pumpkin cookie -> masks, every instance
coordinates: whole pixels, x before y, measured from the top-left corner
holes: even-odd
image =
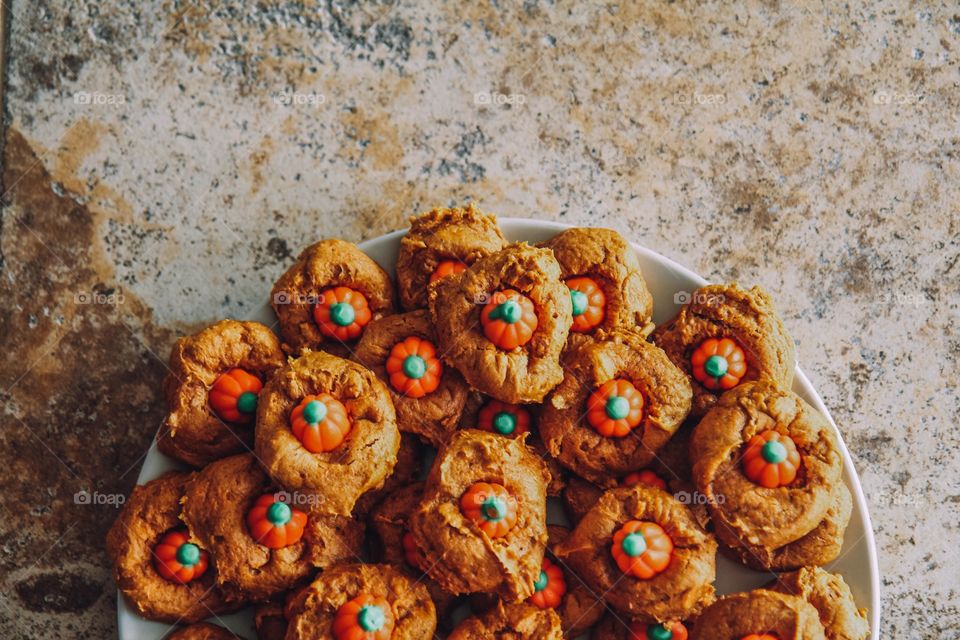
[[[253,600],[265,600],[295,586],[315,570],[358,557],[362,543],[363,525],[351,518],[316,514],[310,508],[309,496],[278,491],[251,454],[242,454],[215,462],[200,471],[186,484],[182,517],[201,546],[211,550],[219,583],[227,593],[244,595]]]
[[[648,623],[633,621],[609,613],[598,624],[590,636],[591,640],[688,640],[689,634],[689,627],[680,621],[674,621],[659,623]]]
[[[570,530],[562,526],[548,525],[548,549],[542,565],[540,574],[535,584],[535,593],[526,601],[541,609],[554,609],[560,617],[562,629],[566,637],[576,637],[597,623],[606,610],[605,604],[572,570],[557,559],[552,551],[570,535]]]
[[[457,368],[472,387],[503,402],[516,403],[539,402],[564,377],[559,361],[571,323],[570,292],[561,280],[559,266],[551,251],[520,243],[510,245],[502,251],[480,259],[464,271],[439,280],[430,288],[429,305],[444,361]]]
[[[796,596],[806,600],[817,610],[828,640],[865,640],[869,635],[869,624],[866,618],[866,610],[857,608],[849,587],[840,575],[827,572],[817,567],[811,567],[780,575],[767,589]]]
[[[817,612],[810,604],[800,598],[763,589],[725,596],[706,608],[697,619],[690,635],[691,640],[768,640],[772,638],[798,640],[825,640],[824,630],[819,620]]]
[[[169,361],[169,372],[163,384],[169,413],[157,436],[158,447],[163,453],[196,467],[201,467],[213,460],[251,449],[258,395],[264,382],[285,362],[278,338],[267,327],[259,323],[223,320],[191,336],[180,338],[173,347]]]
[[[556,555],[576,572],[595,593],[602,594],[608,603],[623,615],[645,622],[658,622],[691,617],[714,599],[713,581],[716,573],[716,541],[697,524],[690,510],[664,491],[638,484],[632,487],[608,490],[578,524],[571,535],[555,549]]]
[[[735,284],[709,285],[696,290],[674,318],[654,331],[653,339],[688,376],[693,386],[693,415],[702,416],[716,401],[720,394],[744,382],[768,378],[783,388],[790,389],[796,364],[794,344],[774,308],[770,296],[758,286],[745,290]]]
[[[393,287],[388,275],[381,267],[354,244],[339,239],[326,239],[304,249],[295,262],[274,285],[271,295],[272,305],[279,321],[285,349],[296,356],[302,348],[321,349],[343,356],[348,354],[353,344],[361,335],[369,322],[393,311]]]
[[[197,623],[177,630],[166,636],[166,640],[242,640],[241,638],[223,627],[218,625],[207,623]]]
[[[573,475],[569,479],[562,496],[565,508],[569,517],[574,523],[579,522],[582,518],[597,502],[605,490],[578,476]],[[668,484],[661,476],[648,469],[644,469],[639,471],[630,473],[617,479],[617,486],[630,487],[640,483],[663,490],[668,490]]]
[[[469,396],[460,419],[460,428],[474,428],[512,438],[522,437],[528,433],[526,443],[547,465],[550,477],[547,489],[548,496],[558,497],[566,484],[566,470],[548,453],[539,435],[537,428],[539,405],[521,405],[506,403],[474,392]]]
[[[540,423],[540,432],[550,454],[575,473],[602,486],[614,484],[611,476],[620,476],[646,466],[680,426],[690,410],[691,388],[684,375],[661,350],[634,333],[616,332],[606,335],[602,341],[585,344],[576,349],[576,358],[569,363],[563,380],[544,403]]]
[[[506,604],[498,601],[495,607],[480,616],[473,616],[466,619],[448,636],[448,640],[499,640],[503,639],[518,640],[562,640],[564,637],[559,616],[552,608],[542,609],[528,603]]]
[[[354,507],[354,516],[362,517],[370,513],[372,509],[384,499],[400,488],[415,482],[421,477],[424,449],[418,437],[411,434],[401,434],[400,445],[397,455],[397,462],[392,472],[386,479],[382,487],[378,489],[369,491],[362,495]]]
[[[690,445],[694,479],[698,489],[706,498],[718,537],[728,546],[745,550],[740,556],[751,565],[778,570],[797,568],[794,562],[808,560],[807,555],[787,545],[799,544],[822,561],[825,556],[816,548],[826,544],[825,550],[839,550],[850,511],[848,492],[841,488],[842,461],[833,428],[821,414],[795,394],[778,388],[770,380],[744,383],[723,395],[696,427]],[[816,530],[813,538],[800,542],[806,536]],[[836,556],[828,551],[826,562]],[[831,507],[835,512],[826,524]]]
[[[426,588],[390,565],[358,564],[346,564],[324,571],[291,604],[286,640],[354,640],[363,639],[420,640],[432,638],[436,628],[435,610]]]
[[[443,365],[436,350],[436,340],[428,311],[424,309],[385,317],[370,324],[356,348],[353,359],[374,372],[387,386],[396,411],[398,428],[402,431],[416,434],[438,448],[456,427],[469,393],[467,384],[456,369]]]
[[[452,625],[450,615],[459,601],[458,597],[446,591],[436,582],[424,574],[424,569],[432,560],[423,555],[413,538],[409,526],[410,515],[418,508],[423,496],[423,483],[415,483],[397,490],[383,500],[371,513],[370,523],[377,535],[379,544],[376,549],[377,556],[381,561],[402,568],[427,587],[436,608],[437,616],[441,626],[449,629]]]
[[[545,525],[547,469],[541,459],[527,448],[522,439],[514,440],[477,430],[463,430],[454,432],[438,453],[425,485],[423,500],[408,522],[416,545],[431,562],[424,570],[448,592],[459,594],[483,591],[495,593],[510,601],[522,600],[534,594],[534,585],[539,574],[547,537]]]
[[[654,329],[651,320],[653,300],[645,282],[636,256],[627,241],[614,230],[598,228],[571,228],[560,233],[539,246],[551,249],[560,265],[563,279],[569,288],[572,306],[573,320],[571,335],[590,334],[597,330],[631,329],[646,336]]]
[[[139,615],[152,620],[188,623],[243,606],[242,597],[231,603],[216,585],[217,579],[207,548],[194,543],[180,519],[180,504],[185,484],[194,474],[170,472],[144,485],[136,486],[107,535],[107,551],[113,563],[116,583],[130,605]]]
[[[388,391],[372,372],[356,363],[322,352],[309,352],[292,361],[272,378],[263,391],[257,418],[256,454],[271,477],[285,489],[309,495],[315,512],[349,516],[360,496],[366,492],[381,487],[395,465],[400,442],[394,409]]]
[[[410,219],[410,229],[400,241],[400,246],[396,267],[397,285],[401,307],[406,310],[425,308],[427,304],[429,285],[445,276],[461,272],[478,259],[499,251],[507,244],[494,216],[482,213],[472,202],[465,208],[437,208]]]

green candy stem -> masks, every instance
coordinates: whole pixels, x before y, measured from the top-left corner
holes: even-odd
[[[324,421],[328,412],[326,405],[322,401],[316,400],[312,400],[307,403],[303,410],[302,415],[305,420],[308,424],[318,424]]]
[[[579,316],[586,312],[588,305],[588,299],[587,295],[580,291],[575,289],[570,289],[570,293],[572,305],[572,316]]]
[[[722,378],[727,373],[729,365],[726,359],[722,356],[717,355],[713,355],[708,358],[704,364],[704,371],[710,376],[714,378]]]
[[[427,366],[425,361],[420,355],[409,355],[403,360],[402,368],[405,376],[411,379],[420,379],[426,374]]]
[[[781,443],[777,441],[768,441],[762,446],[761,453],[762,456],[765,461],[770,464],[777,464],[781,463],[787,459],[787,451],[785,446]]]
[[[505,411],[497,413],[493,420],[493,424],[494,430],[503,435],[510,435],[515,431],[517,424],[517,420],[514,415]]]
[[[522,313],[520,306],[515,300],[509,299],[502,303],[498,304],[488,316],[493,319],[500,319],[509,324],[513,324],[519,321]]]
[[[660,624],[650,625],[647,629],[647,636],[648,640],[671,640],[673,634],[666,624],[662,623]]]
[[[637,557],[643,554],[647,549],[647,545],[644,536],[638,532],[633,532],[624,537],[621,543],[621,547],[626,554],[631,557]]]
[[[539,592],[545,589],[548,585],[549,580],[547,574],[542,569],[534,585],[535,591]]]
[[[371,632],[377,631],[381,629],[385,623],[385,615],[381,608],[375,605],[366,605],[359,610],[358,615],[358,624],[364,631]]]
[[[355,321],[355,310],[349,303],[343,302],[338,302],[331,306],[330,313],[331,319],[339,326],[349,326]]]
[[[243,393],[238,397],[237,404],[237,408],[241,413],[251,414],[256,411],[258,397],[256,393],[247,391]]]
[[[176,558],[178,563],[185,567],[190,567],[196,565],[200,559],[200,550],[198,546],[188,542],[181,545],[176,552]]]
[[[481,513],[486,521],[497,522],[503,519],[506,514],[506,507],[501,498],[495,497],[491,497],[483,502],[481,508]]]
[[[625,418],[629,415],[630,409],[629,401],[625,398],[620,396],[612,396],[606,400],[605,410],[606,414],[611,420],[620,420]]]
[[[266,515],[269,522],[276,526],[281,526],[290,521],[292,514],[290,507],[285,503],[277,501],[270,505],[268,509]]]

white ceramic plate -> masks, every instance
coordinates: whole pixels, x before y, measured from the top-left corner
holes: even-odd
[[[879,574],[873,535],[865,498],[848,451],[840,436],[840,446],[844,461],[844,479],[852,493],[854,501],[852,516],[846,533],[840,558],[826,568],[842,574],[851,588],[858,607],[868,607],[872,638],[879,638]],[[654,298],[654,321],[659,324],[669,320],[677,311],[684,292],[690,292],[708,282],[685,268],[647,248],[632,244],[643,268],[643,274]],[[770,580],[770,574],[750,570],[722,556],[718,555],[716,589],[721,594],[746,590],[763,585]],[[132,611],[118,593],[118,625],[120,640],[159,640],[171,630],[169,625],[145,620]],[[557,223],[523,219],[500,218],[499,223],[506,237],[513,241],[542,242],[569,226]],[[403,230],[390,233],[361,243],[359,247],[392,275]],[[179,464],[159,452],[154,443],[148,452],[137,482],[143,484],[169,470],[181,468]],[[798,366],[793,390],[824,414],[837,428],[819,395]],[[240,635],[251,640],[256,637],[252,623],[252,609],[212,620],[227,626]],[[261,313],[250,319],[272,325],[275,319],[268,305],[263,305]],[[564,525],[562,512],[555,501],[548,510],[548,519]]]

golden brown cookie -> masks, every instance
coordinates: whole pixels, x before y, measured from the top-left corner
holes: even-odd
[[[563,381],[550,395],[541,410],[540,433],[549,452],[571,471],[602,486],[614,485],[616,477],[644,467],[654,460],[656,453],[678,429],[690,410],[691,390],[686,378],[661,350],[634,333],[619,332],[609,334],[603,340],[582,345],[568,364]]]
[[[501,250],[507,243],[497,224],[495,216],[482,213],[472,202],[465,208],[437,208],[410,219],[410,229],[401,240],[396,267],[397,286],[401,307],[406,310],[426,308],[430,284],[447,274],[458,272],[478,259]]]
[[[368,491],[359,499],[354,508],[354,517],[364,517],[385,498],[398,489],[417,481],[421,476],[421,470],[423,463],[424,447],[416,435],[401,433],[400,446],[397,455],[397,462],[391,474],[387,478],[380,489]]]
[[[560,277],[560,268],[551,251],[518,243],[477,261],[462,273],[450,275],[436,282],[430,290],[429,304],[443,360],[460,371],[472,387],[503,402],[516,403],[540,402],[548,392],[562,380],[563,374],[559,361],[571,322],[570,294]]]
[[[568,566],[558,560],[553,551],[569,536],[570,530],[565,527],[554,525],[548,525],[548,549],[540,575],[535,585],[535,593],[526,601],[542,609],[554,609],[560,617],[562,629],[566,637],[576,637],[597,623],[607,609],[600,596],[588,587],[584,581]]]
[[[179,629],[166,636],[166,640],[242,640],[240,637],[221,626],[209,623],[197,623]]]
[[[210,549],[218,574],[218,582],[227,593],[243,595],[252,600],[266,600],[294,587],[313,573],[315,568],[324,568],[342,561],[351,561],[358,557],[362,545],[363,524],[351,518],[316,514],[311,509],[309,496],[278,490],[251,454],[242,454],[211,463],[186,483],[182,518],[202,547]]]
[[[857,608],[849,587],[839,574],[830,573],[817,567],[811,567],[780,575],[767,588],[771,590],[796,596],[806,600],[817,610],[828,640],[865,640],[869,635],[869,624],[866,617],[866,610]]]
[[[445,590],[436,582],[424,574],[425,558],[415,542],[409,528],[409,520],[412,513],[418,508],[423,496],[423,483],[414,483],[398,489],[384,499],[370,514],[370,524],[377,535],[376,557],[381,561],[403,569],[427,587],[436,608],[437,616],[440,626],[449,629],[452,625],[451,615],[454,608],[459,602],[459,598]]]
[[[794,344],[775,310],[770,296],[758,285],[746,291],[734,283],[725,285],[707,285],[696,290],[674,318],[656,329],[652,340],[665,351],[673,362],[688,375],[693,386],[693,415],[702,416],[715,402],[719,395],[737,384],[760,379],[769,379],[789,390],[796,365]]]
[[[414,540],[426,559],[426,573],[450,593],[459,594],[483,591],[494,593],[509,601],[523,600],[533,594],[547,540],[546,527],[546,488],[548,472],[542,460],[525,445],[522,439],[510,439],[478,430],[462,430],[454,433],[440,450],[426,481],[423,499],[409,521]]]
[[[164,390],[169,413],[157,436],[158,447],[163,453],[196,467],[201,467],[213,460],[237,453],[248,451],[252,448],[257,397],[262,385],[283,365],[285,359],[278,340],[269,328],[259,323],[223,320],[193,335],[181,338],[174,344],[169,361],[169,372],[164,382]]]
[[[258,640],[284,640],[287,628],[287,620],[284,611],[284,606],[281,601],[273,600],[256,606],[254,613],[254,623]]]
[[[687,640],[689,632],[690,625],[677,621],[673,621],[661,623],[647,623],[629,620],[610,611],[596,626],[590,636],[590,640],[648,640],[652,638],[663,638],[667,640]]]
[[[358,364],[323,352],[308,352],[279,370],[263,390],[258,411],[255,448],[258,458],[272,478],[283,488],[309,496],[314,512],[349,516],[357,501],[364,493],[381,487],[395,465],[400,439],[394,408],[387,389],[372,372]]]
[[[349,353],[369,322],[393,311],[393,286],[388,275],[381,267],[354,244],[338,239],[327,239],[316,243],[303,250],[295,262],[274,284],[271,294],[271,302],[278,319],[285,349],[295,356],[305,347],[312,349],[322,349],[344,357]]]
[[[448,640],[561,640],[564,638],[559,615],[552,609],[540,609],[528,603],[508,604],[498,602],[496,606],[480,616],[473,616],[466,619],[448,636]]]
[[[723,395],[696,427],[690,445],[694,480],[699,492],[705,495],[717,535],[729,546],[743,547],[750,551],[751,564],[778,569],[797,568],[788,562],[802,557],[795,551],[782,553],[781,548],[796,542],[816,529],[825,519],[832,506],[838,514],[818,533],[839,533],[836,541],[819,539],[814,546],[827,542],[838,551],[845,523],[835,532],[837,522],[845,511],[849,519],[849,509],[838,503],[850,498],[837,487],[841,485],[842,460],[833,428],[821,414],[795,394],[778,388],[771,381],[756,381],[742,384]]]
[[[547,465],[550,477],[547,489],[548,496],[558,497],[566,484],[566,470],[553,458],[548,453],[539,435],[537,427],[540,405],[521,405],[506,403],[478,393],[470,393],[460,419],[460,428],[474,428],[512,438],[516,438],[528,434],[526,442],[527,446],[540,456]]]
[[[244,606],[242,597],[231,603],[216,585],[217,577],[208,550],[189,543],[189,535],[180,519],[180,504],[185,484],[194,474],[171,472],[135,488],[107,535],[107,551],[113,563],[116,583],[130,605],[140,615],[151,620],[188,623]]]
[[[696,521],[690,510],[664,491],[641,484],[608,490],[578,524],[570,536],[554,550],[557,557],[568,564],[595,593],[602,594],[605,600],[621,614],[645,622],[685,619],[696,614],[714,599],[713,581],[716,573],[716,542]]]
[[[639,262],[628,242],[617,231],[601,228],[570,228],[558,234],[540,246],[551,249],[560,265],[563,278],[570,290],[573,313],[572,334],[590,334],[597,330],[629,329],[647,336],[654,328],[651,320],[653,300],[643,277]]]
[[[816,609],[800,598],[763,589],[725,596],[706,608],[696,620],[690,635],[690,640],[740,640],[752,634],[770,634],[778,638],[796,640],[825,640],[824,630],[819,621]]]
[[[388,389],[396,411],[398,428],[403,432],[416,434],[438,448],[456,427],[469,393],[469,388],[460,373],[452,367],[444,366],[436,349],[436,339],[428,310],[421,310],[387,316],[370,324],[355,349],[353,359],[374,372]]]
[[[289,622],[286,640],[342,640],[361,637],[363,632],[370,633],[393,629],[382,636],[397,640],[422,640],[432,638],[436,628],[436,619],[434,606],[425,587],[390,565],[362,564],[345,564],[323,571],[291,605]]]
[[[571,475],[562,496],[567,513],[571,520],[576,524],[592,508],[603,494],[604,490],[596,485],[575,475]],[[664,490],[667,490],[669,486],[663,477],[649,469],[644,469],[624,475],[616,480],[616,486],[629,487],[639,484],[643,484]]]

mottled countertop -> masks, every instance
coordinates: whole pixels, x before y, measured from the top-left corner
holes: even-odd
[[[958,638],[960,483],[958,287],[960,283],[960,18],[955,5],[766,2],[737,7],[708,3],[376,2],[301,1],[237,2],[6,0],[9,5],[4,126],[0,337],[1,403],[0,625],[6,638],[114,636],[116,597],[103,537],[116,513],[114,497],[129,492],[150,439],[164,415],[159,388],[172,340],[219,318],[248,316],[265,302],[270,285],[305,243],[328,235],[358,241],[404,226],[407,217],[432,206],[472,201],[497,214],[612,227],[710,278],[760,284],[773,292],[805,367],[842,429],[870,502],[882,572],[884,638]],[[83,490],[102,504],[77,504]]]

